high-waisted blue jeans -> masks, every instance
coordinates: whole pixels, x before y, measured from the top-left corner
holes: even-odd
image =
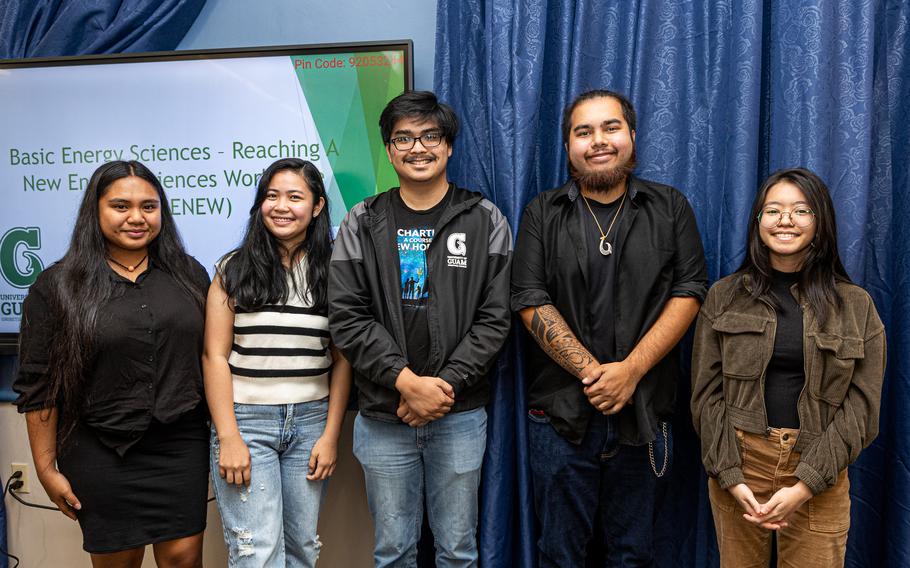
[[[280,405],[234,404],[235,412],[241,436],[249,448],[251,459],[251,482],[249,486],[228,484],[219,475],[219,442],[213,427],[211,442],[211,465],[213,486],[224,529],[230,567],[315,567],[321,545],[317,533],[317,522],[326,482],[306,480],[311,449],[324,431],[327,417],[328,398],[317,401]]]

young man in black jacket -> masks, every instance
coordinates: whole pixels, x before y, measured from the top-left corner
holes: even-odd
[[[563,131],[571,178],[564,186],[539,194],[526,208],[518,237],[512,281],[512,305],[538,344],[529,349],[528,422],[535,503],[542,530],[538,543],[540,568],[585,566],[586,546],[595,537],[606,546],[606,566],[649,566],[653,564],[652,537],[657,480],[668,471],[671,436],[667,420],[674,406],[678,361],[676,345],[693,320],[706,293],[706,269],[701,242],[690,204],[677,189],[635,177],[635,112],[629,100],[611,91],[590,91],[579,96],[564,112]]]
[[[425,500],[436,545],[436,566],[477,566],[476,529],[478,514],[477,495],[486,436],[486,412],[489,390],[486,376],[510,329],[509,272],[512,245],[510,229],[499,209],[476,193],[459,188],[447,180],[446,167],[459,126],[454,111],[429,92],[407,92],[389,102],[379,120],[388,157],[399,177],[400,187],[371,197],[353,207],[339,229],[330,269],[329,318],[333,340],[354,367],[360,410],[355,423],[354,452],[364,469],[368,500],[375,527],[375,566],[414,566]]]

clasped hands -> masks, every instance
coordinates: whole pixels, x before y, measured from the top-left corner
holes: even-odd
[[[636,370],[632,364],[626,361],[599,364],[593,364],[582,370],[582,382],[585,386],[584,392],[590,402],[596,409],[604,414],[616,414],[627,404],[631,404],[631,398],[639,381],[643,375]]]
[[[779,530],[788,526],[787,520],[792,513],[813,496],[809,487],[803,481],[798,481],[794,486],[780,488],[765,504],[760,504],[755,497],[751,489],[744,483],[739,484],[729,487],[728,490],[746,512],[742,515],[747,521],[769,530]]]
[[[449,383],[439,377],[425,376],[419,376],[406,368],[398,375],[395,386],[401,395],[397,412],[398,417],[411,427],[418,427],[440,418],[450,411],[454,403],[454,389]]]

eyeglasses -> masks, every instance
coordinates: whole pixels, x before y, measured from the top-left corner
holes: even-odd
[[[777,226],[782,222],[785,215],[789,217],[791,223],[796,226],[802,228],[810,226],[815,221],[815,215],[813,211],[806,207],[802,207],[789,211],[782,211],[776,208],[769,207],[762,210],[758,216],[758,220],[762,227],[767,228],[773,228]]]
[[[391,142],[398,151],[407,151],[412,149],[415,145],[417,141],[421,141],[424,148],[431,148],[439,146],[444,138],[443,134],[439,132],[429,132],[416,137],[408,136],[400,136],[391,139]]]

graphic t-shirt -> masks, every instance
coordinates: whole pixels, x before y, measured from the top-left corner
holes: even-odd
[[[426,253],[435,234],[435,227],[451,194],[451,188],[444,198],[431,209],[420,211],[410,209],[401,198],[398,190],[393,190],[391,202],[396,238],[395,245],[398,253],[400,281],[401,303],[407,346],[406,350],[410,369],[418,375],[426,374],[428,365],[430,352],[430,338],[428,325],[427,306],[430,295],[429,277]]]

